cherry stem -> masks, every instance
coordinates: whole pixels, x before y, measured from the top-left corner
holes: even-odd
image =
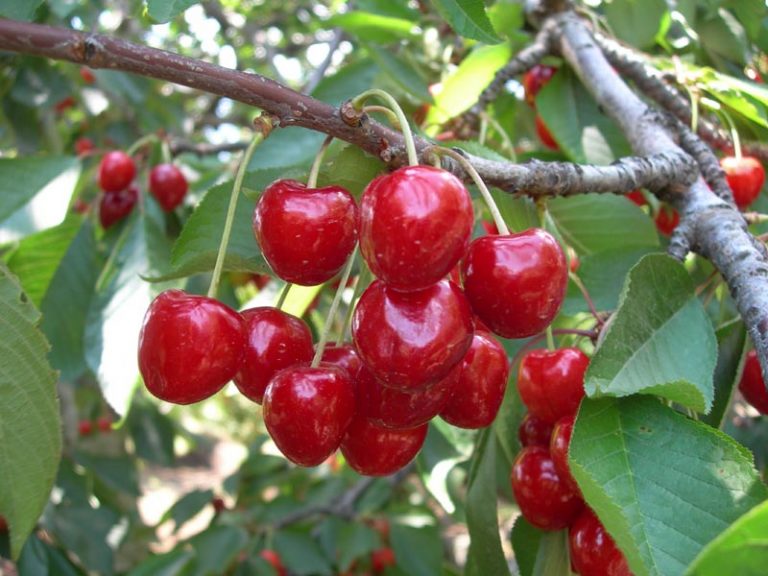
[[[244,153],[237,172],[230,199],[221,240],[210,286],[208,292],[208,297],[215,298],[223,268],[227,248],[231,234],[238,199],[246,171],[252,156],[257,147],[268,135],[272,127],[271,122],[267,117],[262,117],[261,124],[261,129],[257,131],[248,147]]]
[[[324,140],[313,161],[307,181],[307,188],[315,188],[316,186],[320,168],[322,161],[329,146],[333,139],[333,136],[328,135]]]
[[[509,156],[511,160],[516,161],[516,155],[513,144],[511,139],[500,123],[494,118],[486,112],[482,112],[481,117],[492,127],[496,130],[502,140],[504,148],[509,152]]]
[[[336,313],[356,258],[357,252],[357,245],[349,258],[343,270],[339,285],[336,291],[321,334],[314,357],[311,363],[311,368],[316,368],[320,362],[332,328],[332,323]]]
[[[569,272],[569,277],[581,292],[591,314],[592,314],[599,326],[603,326],[604,322],[596,308],[587,289],[579,277],[574,272]]]
[[[344,343],[346,335],[350,327],[355,304],[359,298],[364,287],[366,287],[369,282],[369,270],[367,266],[363,265],[357,281],[355,285],[351,301],[345,316],[344,322],[339,336],[337,340],[337,344],[340,345]]]
[[[142,137],[137,140],[130,146],[126,152],[129,156],[133,155],[140,149],[144,146],[160,139],[156,133],[151,133]]]
[[[161,153],[162,159],[164,163],[172,163],[172,155],[169,142],[167,138],[161,139]]]
[[[516,355],[513,358],[511,362],[511,367],[514,368],[526,353],[547,337],[547,333],[539,333],[538,335],[534,336],[520,348]],[[595,330],[569,329],[555,329],[551,331],[553,335],[561,335],[565,336],[570,335],[588,338],[593,341],[598,337],[599,333]]]
[[[278,299],[274,308],[281,309],[293,284],[291,283],[286,283],[281,290],[279,294]]]
[[[389,108],[384,106],[374,105],[370,105],[362,108],[362,112],[369,113],[380,113],[384,114],[387,118],[388,122],[396,129],[402,131],[402,128],[400,124],[400,120],[395,112],[394,112]]]
[[[554,351],[556,348],[553,331],[551,324],[546,328],[546,335],[547,347],[549,351]]]
[[[754,224],[763,223],[768,221],[768,214],[765,214],[757,212],[747,212],[742,215],[749,225]]]
[[[699,103],[697,95],[691,87],[684,83],[681,84],[687,93],[690,99],[691,113],[691,130],[695,135],[697,132],[699,117]]]
[[[454,150],[442,147],[434,146],[427,149],[426,153],[433,153],[439,156],[448,156],[460,164],[465,171],[472,179],[478,188],[490,211],[500,235],[509,235],[509,230],[489,190],[476,170],[468,160],[461,154]]]
[[[414,166],[419,165],[413,134],[404,112],[397,102],[390,94],[383,90],[379,89],[370,89],[360,94],[351,101],[352,106],[359,111],[362,111],[364,102],[369,98],[375,96],[385,101],[387,105],[397,117],[404,139],[409,165]]]
[[[478,143],[484,146],[487,135],[488,125],[488,118],[485,114],[480,117],[481,120],[478,137]]]
[[[734,148],[734,155],[739,161],[742,157],[742,153],[739,135],[734,122],[729,113],[722,107],[719,112],[725,120],[729,127],[729,129]]]

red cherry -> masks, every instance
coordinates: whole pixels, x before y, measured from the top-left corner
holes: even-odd
[[[481,223],[485,232],[489,235],[498,235],[499,233],[498,227],[496,225],[493,221],[482,220]]]
[[[93,73],[89,68],[85,67],[81,67],[79,70],[80,76],[84,83],[89,84],[93,84],[95,81],[95,77]]]
[[[353,341],[360,358],[376,377],[388,386],[406,391],[422,388],[445,377],[462,358],[471,344],[473,328],[469,306],[461,290],[452,282],[442,281],[418,292],[403,293],[390,288],[378,279],[366,289],[358,303],[353,316],[352,329]]]
[[[399,430],[388,429],[377,426],[358,414],[352,421],[341,444],[341,450],[348,464],[360,474],[370,476],[384,476],[392,474],[403,468],[414,458],[421,448],[425,440],[428,428],[428,423],[415,428]]]
[[[740,158],[727,156],[721,159],[720,163],[725,173],[728,184],[732,190],[735,203],[739,208],[744,209],[758,197],[765,180],[765,170],[758,159],[746,155]]]
[[[103,228],[107,229],[128,216],[132,211],[138,200],[139,190],[134,184],[125,189],[115,192],[106,192],[101,195],[99,203],[99,219]]]
[[[679,223],[680,219],[679,213],[671,207],[665,205],[661,205],[655,219],[655,224],[660,233],[666,236],[670,236]]]
[[[575,414],[584,395],[584,375],[590,360],[581,350],[574,348],[561,348],[553,351],[543,350],[534,350],[525,355],[520,364],[517,384],[520,396],[531,414],[551,424],[555,424],[561,418]]]
[[[87,436],[93,433],[93,423],[88,420],[82,420],[78,422],[78,432],[80,436]]]
[[[464,290],[474,312],[494,333],[507,338],[523,338],[539,333],[549,325],[556,315],[564,299],[568,277],[568,269],[563,251],[553,236],[541,229],[535,228],[520,233],[502,236],[483,236],[473,241],[462,264],[462,273]]]
[[[757,355],[755,351],[751,350],[747,355],[742,375],[739,384],[739,389],[746,401],[762,414],[768,415],[768,394]]]
[[[182,201],[188,190],[188,183],[185,177],[179,168],[172,164],[160,164],[152,168],[149,175],[149,189],[164,211],[169,212],[176,208]]]
[[[242,394],[261,405],[267,385],[272,377],[282,369],[301,364],[308,365],[314,355],[310,330],[302,320],[278,309],[269,307],[258,307],[241,312],[245,328],[247,340],[242,364],[234,378],[234,382]]]
[[[302,183],[291,180],[278,180],[265,189],[256,207],[253,218],[254,234],[266,259],[276,274],[286,281],[302,285],[316,285],[327,281],[340,271],[354,247],[357,239],[357,208],[351,194],[340,186],[331,186],[318,189],[308,188]]]
[[[136,166],[131,156],[122,151],[110,151],[104,155],[100,163],[99,170],[99,184],[102,189],[107,192],[118,192],[126,188],[131,183],[135,176],[136,172]]]
[[[84,156],[90,154],[94,149],[94,144],[92,140],[86,137],[80,137],[75,142],[75,149],[77,156]]]
[[[490,425],[495,418],[503,399],[509,375],[510,366],[504,349],[499,342],[488,333],[476,330],[470,347],[459,366],[458,384],[454,388],[453,394],[445,407],[441,410],[440,415],[444,420],[455,426],[470,429],[482,428]]]
[[[518,431],[518,437],[520,442],[523,447],[530,446],[536,446],[549,447],[553,429],[553,425],[527,412],[521,422]]]
[[[90,204],[81,198],[77,198],[73,204],[72,209],[75,213],[83,215],[87,213],[90,209]]]
[[[396,565],[396,560],[394,552],[391,548],[385,547],[373,551],[371,554],[371,564],[374,574],[381,574],[385,571],[387,567]]]
[[[458,384],[459,366],[456,366],[447,376],[423,389],[411,391],[404,391],[387,387],[377,380],[369,370],[364,368],[358,372],[355,389],[357,405],[357,413],[365,417],[374,424],[385,428],[404,429],[414,428],[428,422],[444,408]]]
[[[353,383],[356,381],[358,374],[363,367],[363,365],[357,353],[351,344],[344,344],[340,345],[329,345],[324,348],[321,362],[340,367],[348,373]]]
[[[112,430],[112,420],[108,417],[104,416],[97,419],[97,426],[101,433],[110,433]]]
[[[537,64],[524,74],[522,83],[524,88],[526,102],[535,108],[535,97],[544,85],[549,82],[557,71],[556,67]]]
[[[434,167],[421,165],[404,167],[375,179],[366,187],[361,200],[359,229],[361,253],[374,274],[393,288],[405,291],[416,290],[428,287],[447,275],[465,253],[470,239],[473,223],[473,211],[470,196],[460,180],[448,172]]]
[[[569,528],[569,540],[570,556],[573,569],[581,576],[632,576],[625,558],[592,510],[586,507]]]
[[[271,276],[264,274],[252,274],[251,278],[254,283],[259,290],[261,290],[272,280]]]
[[[68,96],[55,103],[54,107],[55,113],[61,114],[68,109],[73,107],[76,105],[76,101],[74,97]]]
[[[147,389],[157,398],[178,404],[188,404],[200,401],[214,394],[234,377],[241,364],[246,344],[246,335],[242,319],[239,314],[217,300],[201,296],[188,294],[180,290],[167,290],[154,299],[145,316],[139,339],[139,367]]]
[[[575,492],[580,493],[578,486],[570,471],[570,467],[568,463],[568,451],[576,416],[572,415],[561,418],[556,424],[554,428],[549,446],[551,456],[558,473],[561,477]]]
[[[8,531],[8,525],[6,519],[2,516],[0,516],[0,533],[3,533]]]
[[[513,463],[510,479],[515,498],[523,516],[534,526],[543,530],[558,530],[567,527],[576,517],[582,509],[583,503],[579,495],[568,486],[558,474],[548,450],[537,446],[530,446],[522,449]]]
[[[316,466],[322,463],[337,449],[354,414],[355,402],[353,385],[346,371],[334,366],[322,364],[320,367],[298,366],[287,368],[277,373],[270,382],[263,399],[263,416],[268,432],[282,453],[290,460],[302,466]]]
[[[267,562],[273,567],[277,574],[277,576],[287,576],[287,571],[283,565],[281,559],[280,555],[275,551],[270,549],[265,549],[260,552],[259,556]]]
[[[227,509],[225,501],[220,497],[215,497],[211,500],[211,504],[214,509],[214,514],[219,514]]]
[[[637,190],[632,191],[626,194],[626,198],[635,204],[641,207],[647,205],[647,201],[645,197],[642,192],[643,191]]]
[[[554,151],[559,151],[559,145],[542,118],[537,114],[535,117],[535,126],[537,134],[542,143],[548,148]]]

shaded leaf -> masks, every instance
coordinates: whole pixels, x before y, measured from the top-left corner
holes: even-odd
[[[521,576],[533,576],[535,566],[540,546],[544,533],[533,526],[521,515],[516,520],[512,530],[511,541],[519,571]]]
[[[393,524],[390,528],[390,537],[392,546],[397,562],[398,567],[409,576],[431,576],[441,573],[442,557],[443,553],[439,533],[435,527],[427,526],[419,528],[400,524]]]
[[[148,13],[151,18],[159,23],[167,22],[186,10],[188,8],[198,3],[200,0],[146,0]]]
[[[500,42],[485,11],[485,6],[481,0],[432,0],[435,7],[440,14],[459,35],[491,44]]]

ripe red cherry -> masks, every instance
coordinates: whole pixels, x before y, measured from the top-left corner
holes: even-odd
[[[126,188],[131,183],[135,176],[136,172],[136,167],[134,161],[127,153],[118,150],[109,152],[104,155],[99,166],[99,184],[102,189],[107,192],[118,192]]]
[[[77,104],[75,98],[71,96],[68,96],[55,103],[54,107],[55,113],[61,114],[68,109],[73,107]]]
[[[351,344],[343,344],[341,345],[329,345],[324,348],[322,358],[323,363],[334,365],[346,370],[354,384],[356,380],[359,372],[363,368],[363,364],[354,348]]]
[[[473,211],[470,196],[460,180],[448,172],[434,167],[421,165],[404,167],[375,179],[366,187],[361,200],[359,229],[361,252],[373,273],[393,288],[405,291],[422,289],[434,284],[447,275],[465,253],[470,239],[473,223]]]
[[[443,419],[454,426],[470,429],[482,428],[490,425],[495,418],[503,399],[509,375],[509,363],[504,349],[498,341],[486,332],[476,330],[470,347],[460,364],[458,382],[449,401],[439,414]]]
[[[243,357],[246,341],[245,329],[240,315],[219,301],[206,297],[188,294],[180,290],[167,290],[159,295],[151,304],[145,316],[139,338],[139,367],[148,391],[159,399],[178,404],[188,404],[200,401],[214,394],[236,375]]]
[[[626,194],[626,198],[627,198],[636,205],[641,207],[647,204],[647,201],[641,190],[635,190]]]
[[[680,219],[679,213],[671,207],[665,205],[661,205],[655,219],[655,224],[660,233],[666,236],[670,236],[679,223]]]
[[[312,337],[309,328],[302,320],[275,308],[267,307],[258,307],[241,312],[243,319],[247,339],[242,363],[233,380],[242,394],[261,405],[267,385],[272,377],[282,369],[301,364],[309,365],[313,356]]]
[[[335,366],[322,365],[316,368],[305,366],[294,366],[278,372],[269,383],[263,399],[263,416],[268,432],[282,453],[291,461],[302,466],[316,466],[322,463],[337,449],[354,414],[355,404],[353,384],[345,371]]]
[[[556,470],[563,480],[576,492],[580,493],[578,485],[572,475],[570,469],[568,462],[568,451],[574,424],[575,416],[571,415],[560,419],[555,426],[551,438],[549,448]]]
[[[93,423],[88,420],[82,420],[78,422],[78,434],[81,436],[87,436],[93,433]]]
[[[392,474],[403,468],[414,458],[421,448],[425,440],[428,428],[428,423],[415,428],[399,430],[385,428],[377,426],[362,416],[357,415],[352,421],[341,444],[341,450],[348,464],[360,474],[370,476],[384,476]]]
[[[101,195],[99,203],[99,219],[103,228],[107,229],[128,216],[132,211],[138,200],[139,190],[134,184],[125,189],[115,192],[106,192]]]
[[[762,374],[760,365],[755,351],[751,350],[747,355],[743,372],[739,384],[739,389],[746,401],[750,404],[762,414],[768,415],[768,394]]]
[[[543,530],[558,530],[567,527],[577,516],[584,505],[579,495],[566,484],[557,472],[548,450],[542,447],[532,446],[522,449],[513,463],[510,479],[515,498],[523,516],[534,526]]]
[[[536,65],[523,75],[523,84],[525,95],[525,99],[528,104],[535,107],[535,97],[544,85],[549,82],[557,71],[556,67],[544,65]]]
[[[85,67],[80,67],[79,71],[81,78],[86,84],[93,84],[95,81],[95,77],[93,73],[89,68]]]
[[[753,157],[745,156],[738,158],[729,156],[721,159],[720,163],[725,173],[728,184],[732,190],[735,203],[739,208],[744,209],[758,197],[765,180],[765,171],[760,161]]]
[[[396,565],[396,560],[394,552],[391,548],[385,547],[373,551],[371,554],[371,564],[374,574],[381,574],[385,571],[387,567]]]
[[[536,446],[549,447],[553,429],[553,425],[529,413],[527,413],[522,420],[518,429],[518,437],[520,442],[523,447],[530,446]]]
[[[92,140],[86,137],[80,137],[75,142],[75,151],[78,156],[84,156],[90,154],[94,149],[94,144]]]
[[[110,433],[112,430],[112,420],[108,417],[104,416],[97,419],[97,426],[100,432],[105,433]]]
[[[632,576],[625,558],[592,510],[586,507],[569,528],[569,540],[570,556],[573,569],[581,576]]]
[[[574,348],[561,348],[553,351],[543,350],[534,350],[525,355],[520,363],[517,386],[522,400],[528,408],[531,414],[553,425],[563,417],[575,414],[584,395],[584,375],[590,360],[581,350]]]
[[[541,117],[537,114],[535,117],[535,126],[537,134],[542,143],[548,148],[554,151],[558,151],[560,149],[556,140]]]
[[[353,341],[360,358],[376,377],[388,386],[406,391],[422,388],[445,377],[462,358],[471,344],[473,327],[469,306],[461,290],[452,282],[442,281],[418,292],[398,292],[377,279],[366,289],[358,303],[353,316],[352,329]]]
[[[286,281],[302,285],[316,285],[327,281],[340,271],[353,249],[357,238],[357,208],[351,194],[342,187],[336,186],[314,189],[294,180],[278,180],[265,189],[255,209],[253,220],[253,230],[264,256],[276,274]]]
[[[185,177],[179,168],[172,164],[160,164],[152,168],[149,175],[149,189],[164,211],[169,212],[176,208],[182,201],[188,190],[188,183]]]
[[[474,312],[494,333],[507,338],[523,338],[539,333],[549,325],[556,315],[564,299],[568,277],[568,269],[563,251],[554,237],[542,229],[534,228],[520,233],[502,236],[483,236],[473,241],[462,264],[462,273],[464,290]]]
[[[377,380],[369,370],[363,367],[358,373],[355,385],[357,412],[374,424],[385,428],[402,429],[414,428],[428,422],[444,408],[458,384],[459,366],[455,366],[447,376],[423,389],[411,391],[404,391],[387,387]]]
[[[259,554],[259,556],[271,565],[274,569],[278,576],[287,576],[287,571],[283,565],[281,559],[280,555],[275,551],[270,549],[263,549]]]

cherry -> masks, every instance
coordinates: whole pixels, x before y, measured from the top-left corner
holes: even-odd
[[[100,432],[105,433],[110,433],[112,430],[112,421],[109,417],[103,416],[97,419],[97,426]]]
[[[155,298],[145,316],[139,338],[139,367],[148,391],[159,399],[178,404],[188,404],[200,401],[214,394],[236,375],[243,357],[246,344],[246,334],[241,316],[219,301],[206,297],[188,294],[180,290],[167,290]]]
[[[79,69],[79,73],[84,83],[89,84],[93,84],[95,81],[95,77],[93,73],[88,67],[82,67]]]
[[[361,253],[374,274],[393,288],[405,291],[424,289],[445,277],[466,252],[473,226],[473,210],[469,194],[460,180],[445,170],[429,166],[420,165],[403,167],[391,173],[377,177],[366,187],[361,200],[359,229]]]
[[[536,446],[549,447],[553,429],[553,425],[529,413],[527,413],[522,420],[518,429],[518,437],[520,442],[523,447],[530,446]]]
[[[492,221],[482,220],[481,223],[483,228],[488,235],[498,235],[499,231],[497,225]]]
[[[526,102],[535,108],[535,98],[538,93],[551,79],[557,71],[557,67],[537,64],[524,74],[522,83],[524,88]]]
[[[549,325],[556,315],[564,299],[568,277],[568,269],[563,251],[553,236],[541,229],[533,228],[520,233],[502,236],[483,236],[473,241],[462,264],[463,287],[474,312],[494,333],[507,338],[523,338],[539,333]]]
[[[572,475],[568,461],[568,452],[574,424],[575,416],[572,415],[561,418],[556,424],[553,431],[549,447],[551,456],[558,474],[575,492],[580,493],[578,485]]]
[[[87,202],[81,198],[77,198],[73,204],[72,209],[75,213],[83,215],[88,213],[90,209],[91,205]]]
[[[139,190],[134,184],[125,189],[115,192],[106,192],[101,195],[99,203],[99,219],[103,228],[107,229],[128,216],[132,211],[138,200]]]
[[[95,147],[93,141],[86,137],[80,137],[75,142],[75,149],[77,156],[85,156],[89,154],[93,151]]]
[[[54,109],[57,114],[61,114],[68,109],[73,107],[77,104],[75,98],[71,96],[68,96],[55,103]]]
[[[118,192],[124,189],[131,183],[135,176],[136,172],[136,166],[132,158],[127,153],[118,150],[106,153],[101,160],[99,168],[99,184],[102,189],[107,192]]]
[[[149,189],[164,211],[169,212],[175,209],[183,200],[188,190],[188,183],[184,175],[179,168],[172,164],[160,164],[152,168],[149,175]]]
[[[385,571],[387,567],[396,565],[396,560],[394,552],[390,547],[384,547],[376,550],[371,553],[371,564],[374,574],[381,574]]]
[[[82,420],[78,422],[78,434],[81,436],[87,436],[93,434],[93,423],[88,420]]]
[[[733,193],[734,201],[739,208],[744,209],[758,197],[765,180],[765,170],[758,159],[746,155],[740,158],[728,156],[721,159],[720,164],[725,173],[727,182]]]
[[[357,208],[351,194],[342,187],[336,186],[314,189],[294,180],[279,180],[267,187],[258,202],[253,217],[253,230],[265,258],[276,274],[286,281],[302,285],[317,285],[330,279],[340,271],[354,247],[357,239]]]
[[[739,389],[746,401],[762,414],[768,415],[768,394],[757,355],[755,351],[751,350],[747,355],[742,375],[739,384]]]
[[[655,224],[660,233],[666,236],[670,236],[679,223],[680,219],[679,213],[671,207],[665,205],[661,205],[655,219]]]
[[[415,428],[395,430],[377,426],[362,416],[356,415],[350,424],[341,444],[341,450],[348,464],[360,474],[370,476],[384,476],[389,475],[403,468],[414,458],[421,448],[425,440],[429,424],[424,424]]]
[[[283,565],[280,555],[276,551],[269,549],[265,549],[260,552],[259,556],[271,565],[274,569],[278,576],[287,576],[287,571]]]
[[[556,140],[541,117],[537,114],[535,117],[535,126],[537,134],[542,143],[548,148],[554,151],[558,151],[560,149]]]
[[[4,533],[8,531],[8,525],[6,519],[2,516],[0,514],[0,533]]]
[[[626,194],[626,198],[635,204],[641,207],[647,205],[647,201],[641,190],[635,190]]]
[[[358,373],[355,388],[358,413],[364,416],[374,424],[385,428],[402,429],[414,428],[427,422],[437,415],[446,405],[457,386],[460,371],[457,365],[447,376],[423,389],[411,391],[404,391],[387,387],[377,380],[369,370],[363,367]]]
[[[220,497],[215,497],[211,500],[211,504],[214,510],[214,514],[218,515],[219,514],[227,509],[225,501]]]
[[[584,375],[590,360],[581,350],[574,348],[561,348],[553,351],[543,350],[534,350],[525,355],[520,364],[517,383],[520,396],[531,414],[551,424],[555,424],[561,418],[575,414],[584,395]]]
[[[425,387],[445,377],[463,357],[472,342],[473,325],[469,306],[461,290],[451,281],[442,281],[418,292],[405,293],[392,289],[378,279],[368,287],[360,298],[353,316],[352,334],[355,347],[363,362],[385,385],[407,391]]]
[[[284,369],[274,376],[267,387],[263,401],[263,416],[268,432],[282,453],[291,461],[302,466],[316,466],[322,463],[337,449],[354,414],[355,402],[353,385],[346,371],[331,365],[322,365],[318,367],[295,366]]]
[[[569,528],[569,540],[570,556],[573,569],[581,576],[632,576],[625,558],[592,510],[586,507]]]
[[[521,449],[513,464],[510,477],[511,486],[517,503],[523,516],[534,526],[543,530],[558,530],[567,527],[577,516],[582,509],[583,503],[579,495],[568,486],[557,472],[548,450],[542,447],[532,446]]]
[[[454,388],[453,394],[439,414],[443,419],[454,426],[470,429],[482,428],[490,425],[495,418],[504,397],[510,369],[506,353],[500,343],[487,332],[476,331],[470,347],[459,366],[458,384]]]
[[[340,345],[327,345],[323,351],[322,360],[323,363],[331,364],[339,367],[345,370],[349,375],[351,380],[355,382],[359,372],[363,366],[362,362],[351,344],[344,344]]]
[[[309,365],[314,355],[310,330],[302,320],[278,309],[269,307],[259,307],[245,310],[242,314],[247,340],[242,364],[233,380],[242,394],[261,405],[266,387],[273,376],[282,369],[301,364]]]

